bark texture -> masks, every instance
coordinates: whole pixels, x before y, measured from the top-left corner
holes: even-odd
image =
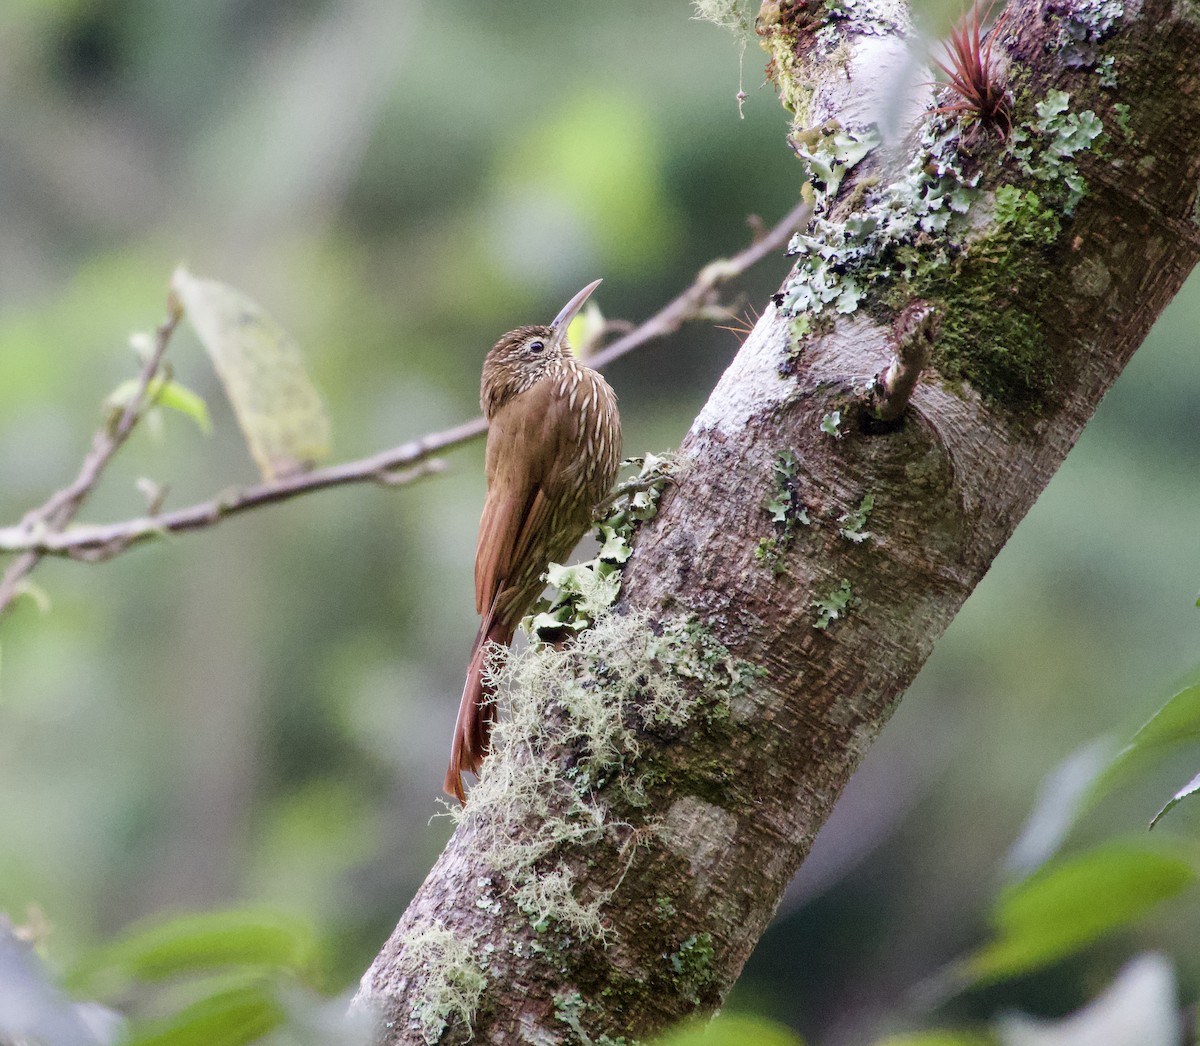
[[[1017,7],[997,49],[1013,90],[1014,120],[1027,123],[1053,89],[1070,93],[1070,112],[1093,111],[1106,134],[1073,158],[1089,189],[1070,216],[1061,205],[1050,231],[957,247],[948,280],[875,279],[854,312],[819,309],[806,336],[780,306],[769,306],[689,432],[672,487],[638,535],[613,616],[511,695],[513,723],[451,841],[367,975],[357,1001],[382,1013],[381,1043],[619,1043],[642,1038],[689,1014],[712,1012],[735,980],[842,788],[941,634],[1066,455],[1104,394],[1197,260],[1200,165],[1200,9],[1192,2],[1134,1],[1106,23],[1092,0],[1046,0]],[[836,62],[821,56],[816,24],[785,19],[771,46],[803,131],[836,118],[852,135],[877,122],[907,30],[903,10],[860,2],[829,25],[845,45]],[[934,289],[932,359],[899,422],[879,422],[871,385],[896,356],[892,321],[911,291]],[[830,221],[853,213],[855,197],[898,176],[922,148],[914,135],[851,165],[822,209]],[[984,231],[1003,205],[996,188],[1012,183],[1052,200],[1055,189],[1015,172],[1003,144],[981,134],[965,163],[983,165],[978,226]],[[1000,350],[966,358],[974,325],[987,351],[1000,317],[1035,348],[1018,366]],[[1013,272],[1011,282],[979,283],[979,273]]]

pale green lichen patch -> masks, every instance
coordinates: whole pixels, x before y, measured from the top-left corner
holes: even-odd
[[[1092,110],[1075,113],[1068,110],[1070,94],[1057,90],[1050,90],[1045,99],[1035,105],[1037,119],[1029,125],[1014,127],[1008,149],[1021,171],[1053,187],[1065,187],[1062,204],[1065,213],[1070,216],[1086,191],[1086,185],[1073,160],[1075,154],[1088,150],[1103,131],[1103,124]]]
[[[1128,141],[1134,138],[1130,117],[1131,111],[1129,104],[1117,102],[1113,106],[1113,110],[1116,123],[1124,138]]]
[[[760,538],[755,550],[755,559],[771,567],[774,574],[780,574],[783,570],[782,555],[792,546],[800,526],[809,526],[811,521],[808,511],[800,495],[798,473],[799,463],[793,450],[789,449],[779,454],[773,466],[774,489],[763,505],[774,527],[774,532],[768,537]]]
[[[819,630],[827,630],[832,622],[845,617],[852,603],[852,591],[848,579],[843,579],[838,586],[827,594],[814,600],[812,604],[817,612],[816,619],[813,627]]]
[[[870,539],[873,535],[865,529],[870,515],[875,505],[875,499],[873,494],[868,492],[863,497],[857,508],[840,516],[838,521],[841,525],[839,529],[840,536],[855,544],[859,544]]]
[[[576,1037],[576,1042],[584,1046],[638,1046],[636,1040],[630,1040],[623,1036],[612,1037],[605,1033],[591,1035],[583,1022],[589,1011],[597,1008],[587,1002],[578,990],[556,995],[554,999],[554,1013],[557,1020],[569,1028]]]
[[[848,172],[860,163],[881,140],[877,130],[872,128],[858,135],[851,133],[834,121],[820,127],[801,132],[793,137],[793,146],[806,168],[811,186],[819,198],[831,198],[837,191]]]
[[[750,687],[758,673],[739,660],[693,619],[654,622],[647,615],[606,613],[567,647],[533,646],[519,653],[497,650],[489,670],[499,693],[507,696],[508,715],[494,726],[492,751],[464,809],[453,815],[474,831],[485,860],[504,877],[508,893],[537,930],[556,928],[581,938],[606,938],[602,914],[640,846],[654,839],[654,825],[630,821],[628,813],[645,804],[645,772],[641,759],[646,737],[659,730],[675,731],[694,721],[720,721],[728,717],[730,701]],[[572,861],[588,848],[605,843],[620,853],[603,886],[579,884]],[[685,689],[683,680],[697,680],[701,685]]]
[[[436,1043],[448,1026],[457,1023],[464,1025],[469,1036],[474,1017],[487,983],[485,972],[476,960],[471,946],[457,937],[441,923],[433,923],[406,941],[405,964],[409,972],[423,976],[424,982],[418,997],[410,1009],[412,1026],[419,1030],[426,1044]]]
[[[798,257],[795,273],[776,299],[795,329],[817,330],[819,317],[855,311],[870,291],[882,318],[917,297],[935,303],[944,319],[934,350],[934,365],[950,382],[967,381],[985,397],[1017,411],[1044,410],[1058,377],[1057,361],[1047,347],[1039,313],[1059,269],[1052,254],[1062,229],[1061,216],[1069,216],[1088,189],[1074,157],[1092,147],[1104,128],[1093,111],[1070,112],[1068,94],[1053,90],[1035,106],[1032,118],[1015,124],[1006,142],[992,144],[997,163],[985,164],[962,148],[963,128],[940,116],[929,119],[922,130],[917,151],[903,176],[884,186],[860,183],[849,202],[820,191],[824,174],[806,158],[816,195],[815,215],[808,229],[794,238],[790,250]],[[1001,171],[996,187],[984,185],[984,171]]]
[[[841,427],[843,419],[841,410],[834,410],[827,413],[823,416],[819,426],[821,432],[835,438],[840,438],[841,434]]]
[[[677,990],[694,1005],[700,1005],[702,992],[711,984],[714,976],[713,963],[715,953],[711,934],[705,932],[687,937],[678,948],[667,957]]]
[[[603,518],[597,524],[597,537],[600,547],[596,557],[583,563],[569,566],[550,564],[547,570],[547,583],[557,591],[554,596],[539,600],[522,623],[524,630],[532,636],[554,641],[586,629],[604,612],[615,603],[620,591],[621,569],[632,553],[631,542],[638,526],[656,515],[658,502],[676,467],[675,459],[668,455],[647,454],[622,463],[639,469],[637,476],[618,487]]]

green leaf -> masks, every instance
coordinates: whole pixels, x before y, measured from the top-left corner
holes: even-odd
[[[169,408],[191,418],[204,433],[211,432],[211,423],[206,403],[199,395],[176,381],[165,379],[161,376],[152,380],[146,388],[145,403]],[[141,379],[130,379],[118,385],[105,399],[105,407],[111,425],[115,425],[120,416],[134,401],[141,386]]]
[[[1165,814],[1184,799],[1200,791],[1200,774],[1198,774],[1173,796],[1152,819],[1149,826],[1151,830]]]
[[[1098,780],[1091,798],[1093,802],[1111,790],[1116,784],[1127,779],[1180,746],[1200,742],[1200,684],[1196,684],[1179,691],[1140,728],[1126,747],[1120,751]]]
[[[241,1046],[255,1041],[282,1023],[284,1014],[270,987],[264,983],[252,983],[233,988],[204,998],[169,1017],[155,1020],[135,1029],[128,1039],[123,1040],[123,1046]]]
[[[654,1041],[654,1046],[803,1046],[803,1041],[792,1031],[779,1024],[764,1019],[736,1014],[719,1016],[711,1021],[692,1022],[679,1027]]]
[[[1126,843],[1111,843],[1048,867],[1030,878],[1003,891],[992,915],[998,938],[966,959],[963,970],[974,982],[990,982],[1035,970],[1078,950],[1107,933],[1133,922],[1160,902],[1175,895],[1193,882],[1195,874],[1189,862],[1164,851]]]
[[[250,967],[302,974],[312,966],[316,949],[311,930],[303,923],[272,912],[239,910],[183,916],[132,931],[128,936],[88,957],[68,978],[68,987],[77,994],[104,995],[121,991],[132,981],[157,981],[183,974],[191,974],[229,967]]]
[[[172,277],[172,287],[215,367],[254,458],[265,480],[305,470],[329,454],[330,430],[324,406],[307,373],[299,348],[290,335],[254,301],[237,290],[215,281],[194,277],[181,267]]]
[[[199,428],[207,434],[211,431],[211,423],[206,403],[201,396],[176,381],[172,380],[164,383],[154,396],[154,402],[158,405],[166,407],[193,419]]]

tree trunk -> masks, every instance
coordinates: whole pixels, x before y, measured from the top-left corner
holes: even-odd
[[[904,14],[882,0],[858,0],[832,9],[765,3],[760,21],[781,92],[797,115],[791,143],[807,166],[817,214],[794,271],[758,323],[688,434],[657,515],[640,529],[616,606],[570,648],[525,654],[509,663],[511,711],[454,836],[364,980],[357,1002],[384,1015],[380,1043],[618,1043],[650,1035],[688,1014],[713,1012],[735,980],[838,795],[941,634],[1066,455],[1101,398],[1195,263],[1200,241],[1200,8],[1189,0],[1045,0],[1016,9],[999,34],[991,74],[1011,91],[1011,128],[974,126],[964,110],[904,114],[906,140],[883,143],[910,30]]]

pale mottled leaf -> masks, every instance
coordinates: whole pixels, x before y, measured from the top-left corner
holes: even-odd
[[[1064,759],[1041,782],[1033,809],[1005,861],[1006,870],[1026,877],[1057,852],[1075,824],[1099,776],[1111,760],[1114,744],[1108,737],[1093,740]]]
[[[329,453],[329,425],[321,399],[308,377],[299,348],[289,333],[247,295],[216,281],[195,277],[182,268],[173,275],[172,286],[215,367],[243,431],[251,453],[266,480],[309,469]]]

